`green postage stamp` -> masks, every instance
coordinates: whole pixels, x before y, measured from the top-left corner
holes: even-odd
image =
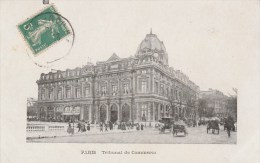
[[[34,55],[35,56],[36,56],[42,51],[46,49],[63,38],[64,38],[71,33],[69,29],[67,28],[66,23],[61,15],[56,12],[56,10],[53,5],[51,5],[43,10],[39,13],[23,22],[23,23],[19,24],[18,27],[24,38],[28,44]]]

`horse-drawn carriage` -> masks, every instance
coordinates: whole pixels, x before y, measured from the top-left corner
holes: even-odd
[[[225,118],[224,121],[224,130],[227,130],[228,127],[231,131],[236,131],[235,122],[232,118],[228,117],[230,118]]]
[[[179,133],[184,133],[184,137],[185,136],[188,134],[186,128],[184,124],[174,124],[173,127],[173,136],[178,134]]]
[[[171,131],[173,122],[173,118],[163,118],[160,120],[159,121],[161,124],[159,128],[159,133],[165,133],[165,132],[167,129],[170,133]]]
[[[219,126],[219,122],[216,120],[212,120],[208,122],[207,127],[207,134],[211,129],[213,134],[214,134],[216,130],[218,131],[217,134],[219,134],[219,130],[220,130]]]

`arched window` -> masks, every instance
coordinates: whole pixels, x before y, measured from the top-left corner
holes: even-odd
[[[58,89],[58,99],[62,99],[62,89],[60,89],[62,88]]]
[[[71,89],[70,88],[66,88],[66,98],[71,98]]]
[[[85,88],[85,92],[84,93],[85,97],[89,96],[90,94],[90,86],[88,84]]]

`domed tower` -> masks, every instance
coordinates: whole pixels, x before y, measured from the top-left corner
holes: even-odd
[[[168,65],[168,55],[166,51],[166,49],[163,42],[158,39],[156,34],[153,34],[151,29],[151,31],[149,35],[148,33],[145,38],[140,44],[135,55],[137,57],[139,57],[147,55],[151,55],[155,57],[160,62],[165,65]]]

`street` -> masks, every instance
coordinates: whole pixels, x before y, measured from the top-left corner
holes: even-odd
[[[228,137],[227,132],[223,130],[223,126],[220,126],[220,131],[219,135],[217,134],[212,134],[211,130],[207,135],[206,126],[201,126],[199,127],[193,127],[187,128],[188,134],[186,137],[182,133],[178,133],[178,135],[173,137],[173,135],[167,131],[163,134],[159,133],[158,129],[146,127],[143,131],[129,130],[122,132],[111,132],[111,131],[100,133],[88,135],[87,133],[83,135],[78,135],[76,134],[72,136],[59,137],[53,138],[47,138],[35,139],[27,140],[27,142],[58,143],[139,143],[144,144],[148,143],[161,144],[236,144],[237,140],[237,132],[231,132],[231,137]]]

